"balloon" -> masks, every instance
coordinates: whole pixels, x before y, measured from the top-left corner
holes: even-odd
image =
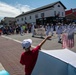
[[[0,70],[0,75],[10,75],[6,70],[2,70],[1,72]]]

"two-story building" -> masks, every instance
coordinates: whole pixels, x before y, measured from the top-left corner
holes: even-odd
[[[54,22],[55,20],[55,22],[59,20],[63,20],[63,19],[65,16],[65,11],[66,7],[59,1],[43,6],[36,9],[34,9],[32,10],[21,14],[16,17],[16,23],[20,25],[21,24],[25,24],[26,22],[29,23],[39,24],[44,25],[47,23]]]

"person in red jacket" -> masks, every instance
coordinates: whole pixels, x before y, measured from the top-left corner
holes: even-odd
[[[40,44],[37,45],[39,46],[37,46],[31,50],[32,39],[31,41],[31,39],[27,39],[22,41],[22,46],[24,50],[25,48],[25,53],[24,51],[21,55],[20,63],[23,65],[25,65],[25,75],[31,75],[32,72],[36,63],[39,51],[40,50],[42,46],[45,42],[47,39],[51,38],[51,36],[47,36]]]

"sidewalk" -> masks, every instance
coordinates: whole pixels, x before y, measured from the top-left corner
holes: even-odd
[[[24,67],[19,63],[21,52],[22,54],[23,50],[20,43],[14,42],[14,41],[3,38],[0,36],[0,62],[6,71],[7,70],[10,74],[11,75],[24,75]]]
[[[1,63],[0,64],[0,71],[5,70]]]

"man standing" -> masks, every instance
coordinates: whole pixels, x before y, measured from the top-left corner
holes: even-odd
[[[35,28],[34,29],[34,24],[32,22],[31,26],[32,25],[31,29],[32,35],[33,38],[35,34],[34,30]]]
[[[50,31],[51,31],[51,26],[48,22],[47,24],[46,32],[46,36],[48,36]]]
[[[61,39],[61,35],[63,30],[61,24],[62,23],[58,23],[58,26],[56,28],[56,33],[58,36],[58,43],[62,43]]]
[[[55,25],[51,24],[51,33],[52,37],[54,33],[53,30],[54,32],[54,26]]]

